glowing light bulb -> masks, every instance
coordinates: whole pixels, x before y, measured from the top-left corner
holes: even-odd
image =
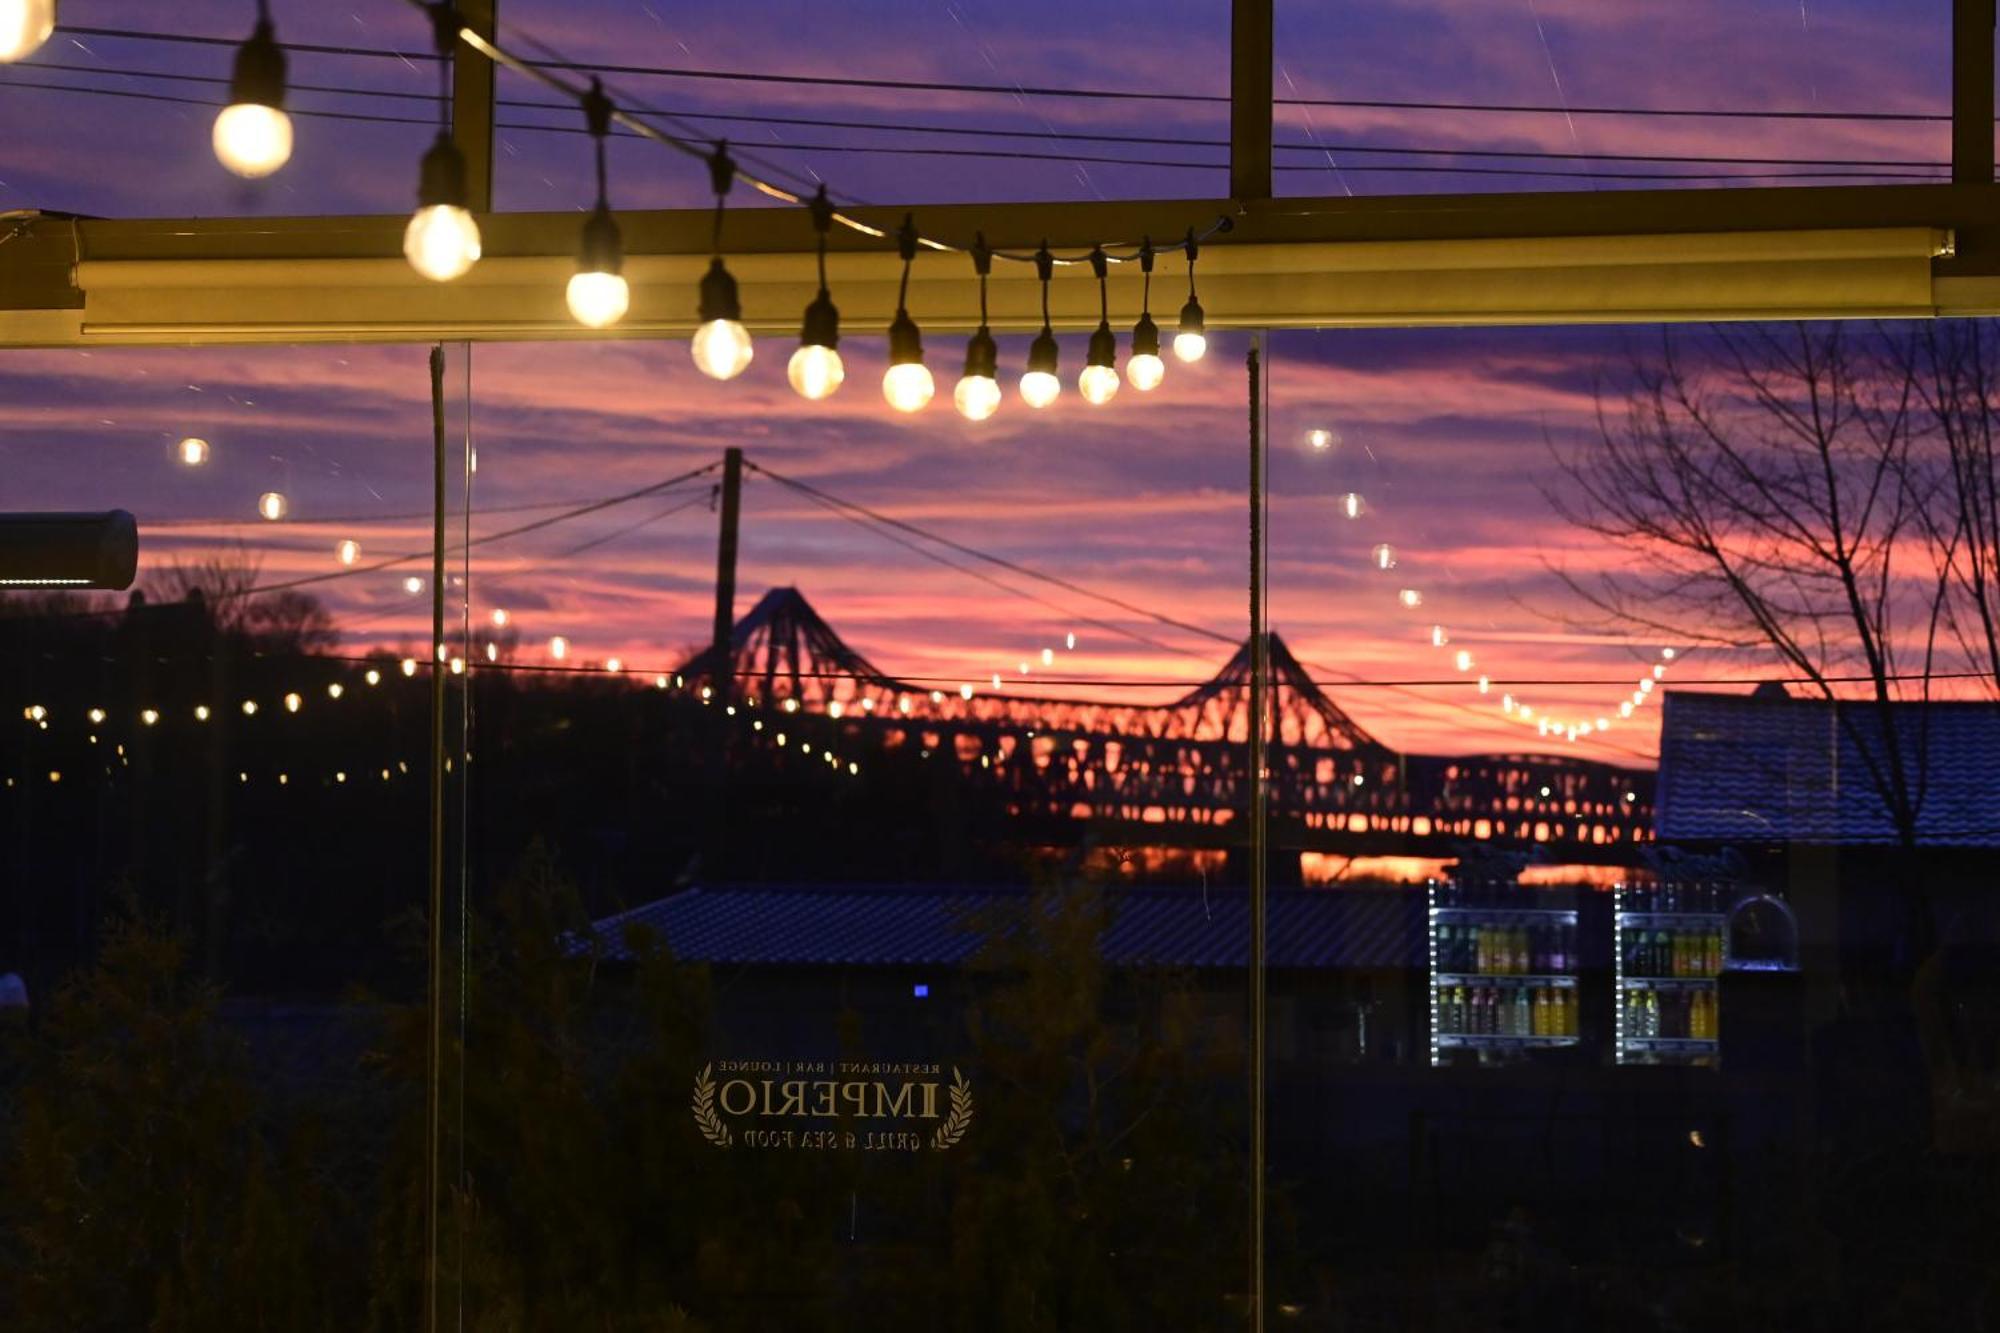
[[[605,670],[610,673],[618,673],[623,671],[623,664],[621,659],[615,656],[608,659],[605,663]]]
[[[1416,608],[1422,606],[1423,600],[1421,592],[1415,589],[1406,588],[1399,591],[1399,602],[1406,608]]]
[[[829,346],[807,344],[796,349],[788,362],[787,375],[791,387],[803,398],[814,401],[823,400],[836,392],[844,381],[844,363],[837,350]]]
[[[741,321],[741,306],[735,281],[719,258],[713,259],[701,282],[698,315],[700,323],[691,341],[691,352],[697,368],[710,377],[721,380],[733,378],[749,366],[754,354],[751,337]]]
[[[1343,495],[1340,501],[1342,512],[1347,519],[1358,519],[1365,511],[1365,500],[1359,493],[1350,492]]]
[[[407,594],[414,595],[420,594],[424,588],[424,582],[419,576],[408,576],[403,580],[402,587]]]
[[[344,566],[352,566],[358,561],[361,551],[359,543],[351,539],[346,539],[338,543],[336,549],[336,555],[338,562]]]
[[[1310,447],[1316,451],[1325,451],[1333,447],[1337,437],[1334,432],[1323,428],[1315,428],[1307,432],[1307,439]]]
[[[481,240],[477,223],[467,209],[454,205],[439,204],[420,208],[412,217],[405,231],[404,252],[408,261],[419,274],[434,281],[451,281],[468,272],[481,258]]]
[[[104,710],[97,708],[92,708],[88,714],[90,721],[94,724],[101,724],[107,715]]]
[[[628,312],[630,301],[629,285],[623,275],[615,272],[585,271],[571,275],[566,288],[566,303],[573,318],[586,327],[604,328],[616,323]]]
[[[1138,353],[1129,358],[1126,367],[1126,378],[1136,391],[1149,392],[1160,385],[1164,377],[1164,361],[1155,353]]]
[[[1455,656],[1455,664],[1457,669],[1462,672],[1470,671],[1473,661],[1470,651],[1460,649]]]
[[[344,693],[344,686],[338,682],[333,682],[328,685],[327,690],[329,697],[336,700],[342,697]]]
[[[1078,385],[1080,393],[1086,401],[1094,405],[1103,405],[1111,401],[1118,391],[1120,379],[1114,367],[1102,365],[1089,365],[1080,373]]]
[[[1665,660],[1672,661],[1676,654],[1675,649],[1668,647],[1661,650],[1661,657]]]
[[[364,673],[364,678],[367,684],[372,687],[379,685],[381,678],[381,674],[378,670],[371,668]]]
[[[55,0],[0,0],[0,63],[12,63],[33,54],[51,36],[55,22]]]
[[[1041,649],[1041,658],[1042,664],[1046,666],[1052,664],[1054,659],[1054,653],[1052,649],[1048,648]]]
[[[454,655],[449,660],[449,669],[452,675],[462,675],[465,671],[465,660],[461,657]]]
[[[972,685],[965,684],[960,686],[960,692],[961,698],[970,701],[973,697],[974,691]]]
[[[258,706],[255,700],[251,700],[245,699],[241,706],[241,710],[245,716],[254,716],[258,710]]]
[[[1060,395],[1061,383],[1055,373],[1031,369],[1020,378],[1019,389],[1022,398],[1030,408],[1040,409],[1049,406]]]
[[[1189,363],[1200,360],[1206,352],[1205,315],[1197,300],[1191,297],[1182,309],[1177,333],[1173,341],[1173,350],[1179,360]]]
[[[997,380],[998,362],[997,346],[986,326],[982,325],[969,341],[962,376],[954,390],[954,405],[961,415],[971,421],[985,421],[996,412],[1002,397]]]
[[[1490,679],[1487,675],[1482,675],[1478,678],[1477,685],[1478,692],[1483,695],[1490,693]]]
[[[494,608],[490,615],[491,623],[496,627],[504,628],[510,623],[511,617],[509,612],[503,608]]]
[[[405,678],[414,677],[417,671],[418,664],[414,658],[401,659],[400,668]]]
[[[1065,640],[1067,649],[1072,651],[1076,648],[1077,638],[1074,633],[1068,633]]]
[[[486,657],[489,662],[497,662],[498,658],[498,648],[495,643],[489,642],[485,645],[484,651]]]
[[[261,494],[258,503],[258,513],[267,521],[278,521],[284,518],[288,512],[288,501],[282,493],[273,491]]]
[[[222,109],[217,115],[212,132],[212,145],[219,162],[233,174],[248,179],[262,179],[285,166],[293,153],[294,137],[290,117],[278,107],[255,102],[237,102]]]
[[[158,721],[160,715],[157,710],[148,708],[141,711],[141,719],[145,726],[154,726]]]
[[[210,708],[206,705],[197,705],[194,711],[194,715],[198,721],[207,721],[210,716]]]
[[[549,651],[552,658],[559,661],[566,659],[570,648],[569,641],[563,636],[558,635],[551,638],[549,642]]]
[[[1372,562],[1378,570],[1386,571],[1394,568],[1396,564],[1393,548],[1389,544],[1384,543],[1376,545],[1372,550],[1371,555]]]
[[[285,707],[288,712],[297,713],[302,705],[302,699],[299,694],[292,692],[285,695],[283,701]]]
[[[892,408],[904,412],[914,412],[928,404],[935,392],[934,379],[929,369],[920,362],[905,362],[890,366],[884,375],[883,390],[885,399]]]
[[[1450,641],[1444,627],[1440,625],[1432,625],[1430,635],[1431,646],[1438,647],[1444,646]]]
[[[954,390],[954,406],[962,416],[971,421],[984,421],[993,416],[1002,400],[1002,392],[996,378],[989,376],[968,374],[960,379]]]
[[[176,447],[176,456],[184,466],[197,467],[207,464],[211,455],[211,448],[208,442],[198,437],[189,437],[181,440]]]

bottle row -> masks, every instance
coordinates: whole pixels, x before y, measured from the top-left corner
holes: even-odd
[[[1577,966],[1575,925],[1550,923],[1537,925],[1439,924],[1433,928],[1437,971],[1448,973],[1474,973],[1492,975],[1552,975],[1573,972]]]
[[[1623,993],[1624,1014],[1623,1035],[1628,1039],[1654,1038],[1716,1040],[1719,1033],[1719,1013],[1717,997],[1712,991],[1661,992],[1645,989],[1635,989]]]
[[[1442,1035],[1577,1036],[1577,998],[1573,987],[1522,987],[1454,986],[1439,988],[1436,998],[1438,1032]]]
[[[1624,912],[1651,913],[1719,914],[1728,911],[1734,888],[1727,883],[1702,881],[1674,881],[1664,883],[1620,886],[1618,908]]]
[[[1624,972],[1627,976],[1646,977],[1702,978],[1719,976],[1723,969],[1723,933],[1718,926],[1700,929],[1620,930]]]

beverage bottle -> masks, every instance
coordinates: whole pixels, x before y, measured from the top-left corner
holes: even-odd
[[[1720,928],[1710,928],[1706,942],[1704,965],[1704,974],[1710,977],[1718,977],[1723,969],[1723,936]]]
[[[1470,1030],[1474,1035],[1481,1035],[1490,1031],[1491,1009],[1489,992],[1483,987],[1477,987],[1472,994],[1472,1008]]]
[[[1676,928],[1670,935],[1671,965],[1672,976],[1683,977],[1688,974],[1688,932]]]
[[[1525,926],[1516,926],[1512,932],[1512,952],[1511,956],[1512,970],[1515,974],[1526,974],[1529,970],[1529,952],[1528,931]]]
[[[1532,1020],[1532,1006],[1527,988],[1517,988],[1514,997],[1514,1013],[1515,1017],[1514,1032],[1517,1036],[1531,1036]]]
[[[1654,954],[1650,975],[1658,977],[1668,975],[1671,964],[1671,943],[1667,932],[1663,929],[1654,932]]]
[[[1488,959],[1489,943],[1486,932],[1483,927],[1475,925],[1470,927],[1473,949],[1475,953],[1475,971],[1482,974],[1489,970],[1487,965]]]
[[[1649,990],[1644,993],[1644,1015],[1642,1024],[1644,1035],[1657,1038],[1660,1034],[1660,1017],[1657,993]]]

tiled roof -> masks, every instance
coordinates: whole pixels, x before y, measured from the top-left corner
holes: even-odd
[[[994,908],[1018,907],[1027,901],[1026,890],[915,886],[695,887],[595,923],[609,956],[625,957],[624,927],[640,923],[661,934],[675,957],[727,964],[946,965],[964,962],[980,947],[979,921]],[[1424,894],[1415,890],[1284,890],[1269,894],[1267,963],[1277,968],[1399,968],[1423,965]],[[1247,892],[1241,889],[1148,888],[1114,891],[1107,896],[1111,920],[1102,943],[1103,958],[1114,965],[1150,964],[1200,968],[1245,967],[1249,949]]]
[[[1664,708],[1655,818],[1657,836],[1664,841],[1799,842],[1850,845],[1890,845],[1897,837],[1887,804],[1870,778],[1870,762],[1887,758],[1882,726],[1871,705],[1670,690]],[[2000,786],[1992,776],[2000,755],[2000,704],[1947,702],[1894,704],[1894,725],[1907,770],[1921,786],[1918,839],[1931,846],[2000,846]]]

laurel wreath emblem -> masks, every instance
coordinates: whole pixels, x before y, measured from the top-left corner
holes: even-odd
[[[958,1068],[953,1066],[953,1082],[949,1095],[949,1110],[946,1118],[933,1131],[932,1146],[935,1151],[951,1148],[963,1137],[973,1120],[974,1110],[971,1087]]]
[[[726,1148],[732,1146],[732,1135],[730,1129],[717,1113],[714,1106],[715,1090],[711,1065],[707,1065],[696,1075],[691,1103],[694,1119],[698,1129],[705,1139],[715,1146]]]

